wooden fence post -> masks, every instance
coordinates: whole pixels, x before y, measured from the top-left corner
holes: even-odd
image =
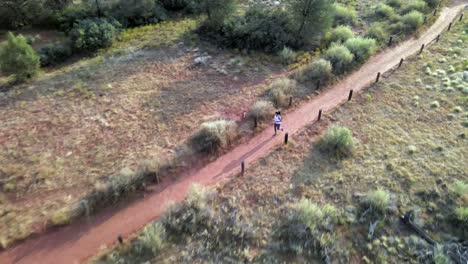
[[[123,244],[123,238],[120,234],[117,239],[118,239],[119,244]]]
[[[376,78],[376,82],[379,82],[380,77],[381,73],[379,71]]]
[[[257,117],[254,117],[254,128],[257,128],[258,124],[258,120]]]
[[[393,36],[390,36],[388,43],[388,46],[391,46],[393,41]]]
[[[289,107],[293,106],[292,105],[293,99],[292,95],[289,99]]]
[[[398,68],[400,68],[402,65],[404,61],[404,58],[401,58]]]
[[[351,101],[353,94],[353,90],[350,90],[348,98],[348,101]]]
[[[439,9],[435,8],[433,14],[434,17],[437,13],[437,10]]]
[[[424,16],[424,19],[423,24],[426,24],[427,22],[427,16]]]
[[[450,31],[452,26],[453,22],[450,22],[449,26],[448,27],[448,31]]]
[[[284,144],[288,144],[288,140],[289,136],[287,132],[285,135],[284,142]]]
[[[320,121],[322,116],[322,109],[320,109],[318,115],[318,121]]]
[[[440,39],[440,35],[441,37],[440,33],[439,35],[437,35],[436,39],[436,43],[438,43]]]
[[[245,170],[245,161],[242,161],[241,164],[241,176],[244,176]]]
[[[423,52],[425,45],[426,44],[422,44],[419,54],[421,54]]]
[[[461,13],[459,20],[460,21],[464,20],[463,19],[464,13]]]
[[[321,84],[320,80],[318,80],[316,85],[316,89],[317,91],[320,87],[320,82]]]

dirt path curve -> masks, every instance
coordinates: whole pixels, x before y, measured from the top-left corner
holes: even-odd
[[[108,210],[90,219],[84,219],[69,226],[26,241],[0,254],[0,263],[42,263],[47,264],[80,263],[92,256],[103,246],[115,243],[118,235],[129,236],[149,222],[157,218],[164,212],[166,205],[169,201],[182,201],[189,186],[193,183],[198,183],[204,185],[213,185],[239,172],[240,164],[242,160],[246,161],[247,166],[261,157],[266,155],[275,145],[281,144],[283,136],[272,137],[272,129],[268,128],[245,144],[237,147],[225,155],[196,172],[181,176],[176,182],[168,183],[158,186],[158,190],[122,208]],[[363,89],[366,85],[375,80],[377,72],[383,72],[387,71],[397,64],[401,58],[406,57],[419,51],[422,44],[428,44],[452,22],[464,5],[460,4],[449,8],[444,8],[437,22],[419,38],[406,41],[373,57],[359,70],[349,76],[320,95],[314,98],[295,111],[285,116],[284,125],[291,136],[307,124],[313,123],[316,119],[319,109],[326,111],[346,102],[350,88],[356,91]],[[466,0],[457,3],[467,3]]]

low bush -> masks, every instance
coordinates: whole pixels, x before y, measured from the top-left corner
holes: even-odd
[[[281,242],[279,246],[280,250],[288,253],[312,255],[312,254],[319,253],[324,254],[324,256],[328,256],[330,250],[329,245],[324,237],[332,237],[330,233],[333,229],[334,224],[337,224],[340,214],[337,209],[332,206],[328,205],[321,207],[307,199],[302,199],[301,201],[292,205],[279,229],[275,232],[274,236]]]
[[[402,22],[404,26],[407,31],[414,31],[421,27],[424,22],[424,16],[421,12],[417,11],[412,11],[408,13],[401,18],[401,22]]]
[[[332,44],[332,46],[326,50],[325,54],[325,58],[331,62],[333,67],[333,70],[335,74],[340,74],[350,69],[353,62],[354,55],[343,45],[341,44]]]
[[[343,43],[347,40],[355,37],[353,32],[352,29],[348,26],[341,25],[343,26],[339,26],[332,30],[328,38],[328,40],[330,43],[334,42],[339,43]]]
[[[392,19],[396,17],[396,13],[393,7],[390,6],[386,4],[380,4],[376,6],[374,11],[375,17],[377,17],[379,19]]]
[[[448,264],[452,263],[452,262],[449,256],[444,252],[444,248],[442,245],[438,244],[434,247],[433,258],[433,260],[434,264]]]
[[[160,223],[153,223],[146,226],[135,241],[133,242],[132,247],[132,252],[140,256],[144,256],[146,258],[151,258],[157,255],[163,247],[164,243],[165,235],[166,237],[164,226]]]
[[[62,42],[64,43],[51,44],[46,46],[42,48],[37,52],[40,57],[41,66],[44,67],[50,66],[54,66],[63,62],[67,59],[72,56],[72,50],[71,43],[67,42]]]
[[[156,1],[152,0],[131,1],[125,0],[119,0],[113,7],[112,13],[112,17],[116,19],[125,27],[133,27],[138,26],[145,25],[158,22],[167,19],[166,9]]]
[[[181,10],[188,7],[190,0],[159,0],[159,1],[165,9],[170,10]]]
[[[315,61],[306,65],[302,66],[295,71],[294,74],[295,79],[303,82],[306,81],[325,81],[329,79],[332,75],[332,65],[330,61],[323,59],[319,59]]]
[[[331,156],[339,158],[346,157],[351,155],[354,144],[354,142],[351,131],[347,128],[338,126],[334,126],[329,129],[325,135],[320,139],[319,144],[319,149],[323,152]]]
[[[190,139],[190,144],[193,149],[198,152],[205,153],[213,153],[223,148],[228,146],[236,136],[237,134],[236,130],[237,126],[234,121],[226,120],[219,120],[203,123],[200,128]]]
[[[297,53],[293,50],[287,47],[284,47],[279,54],[279,56],[284,64],[290,64],[295,62],[297,58]]]
[[[395,8],[400,8],[402,5],[402,0],[387,0],[386,4],[387,3],[390,7],[391,6]]]
[[[372,191],[368,193],[364,201],[363,200],[363,205],[372,213],[378,215],[384,215],[387,211],[387,210],[390,205],[390,194],[386,191],[382,189],[377,189],[379,190]]]
[[[335,25],[344,25],[342,24],[354,25],[357,21],[358,14],[355,10],[338,3],[334,3],[334,17]]]
[[[204,26],[210,29],[218,30],[222,25],[226,18],[231,15],[236,13],[237,5],[236,0],[198,0],[196,1],[191,1],[189,6],[193,10],[198,13],[206,15],[206,21],[204,22]]]
[[[364,62],[377,51],[377,47],[376,42],[374,39],[359,37],[355,37],[357,38],[348,39],[345,43],[344,45],[354,54],[355,58],[358,63],[362,63]]]
[[[257,121],[262,121],[267,120],[273,118],[274,112],[274,108],[272,103],[268,101],[260,100],[255,103],[251,108],[248,114],[249,117],[253,119],[257,119]]]
[[[369,30],[367,33],[367,37],[374,39],[375,39],[380,43],[387,43],[389,39],[389,35],[383,23],[373,23],[369,29]]]
[[[461,225],[461,229],[465,229],[468,228],[468,207],[459,207],[455,209],[455,213],[456,219]]]
[[[302,44],[296,39],[290,23],[290,18],[286,12],[279,8],[265,8],[255,7],[249,8],[244,16],[236,16],[229,19],[225,22],[220,32],[222,44],[225,46],[243,49],[256,50],[262,50],[268,52],[277,52],[281,50],[286,46],[291,47],[297,47]],[[215,35],[219,35],[217,32]]]
[[[425,13],[428,9],[427,3],[425,1],[421,0],[413,0],[406,2],[402,7],[402,13],[405,14],[413,11],[417,11],[423,13]]]
[[[82,20],[76,23],[71,31],[70,30],[69,36],[73,46],[76,50],[93,51],[103,48],[111,46],[113,42],[116,38],[119,32],[121,25],[115,20],[109,21],[105,19],[100,18],[98,19],[88,19]]]
[[[15,36],[13,33],[9,32],[7,41],[1,44],[0,45],[0,71],[7,75],[14,75],[16,81],[21,82],[34,77],[39,72],[40,64],[40,58],[22,35]]]
[[[278,107],[283,107],[288,105],[290,97],[292,96],[295,91],[297,87],[297,82],[288,78],[283,78],[273,82],[269,87],[269,93],[271,100],[277,108]],[[271,111],[270,114],[271,116]]]
[[[453,193],[457,196],[459,197],[468,196],[468,184],[462,181],[456,181],[450,188],[452,192]]]

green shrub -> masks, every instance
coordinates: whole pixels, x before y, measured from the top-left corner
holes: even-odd
[[[274,108],[272,103],[268,101],[260,100],[255,103],[251,108],[248,114],[249,117],[255,119],[255,118],[259,121],[267,120],[273,117],[274,113]]]
[[[426,3],[430,8],[434,8],[437,7],[440,1],[441,0],[424,0]]]
[[[302,81],[325,81],[329,79],[332,75],[332,65],[330,61],[323,59],[319,59],[315,61],[306,65],[302,66],[294,72],[294,76],[297,80]]]
[[[133,247],[132,249],[134,253],[141,256],[142,255],[150,258],[155,256],[159,253],[163,246],[165,237],[165,229],[161,223],[153,223],[146,226],[135,241],[133,243]]]
[[[237,7],[236,0],[199,0],[195,1],[191,1],[190,6],[195,12],[205,14],[207,17],[205,24],[208,28],[217,29],[221,28],[225,19],[235,12]]]
[[[367,32],[367,37],[374,39],[375,39],[380,43],[387,43],[389,39],[389,35],[385,27],[382,23],[373,23],[369,29],[368,34]]]
[[[331,62],[333,66],[334,73],[339,74],[340,74],[350,69],[353,61],[354,56],[344,45],[340,44],[332,44],[332,45],[325,53],[325,58]]]
[[[53,14],[53,10],[46,6],[44,1],[34,0],[36,1],[15,0],[11,0],[7,1],[3,0],[4,1],[0,1],[0,28],[5,29],[17,29],[33,25],[40,25],[44,21],[48,20]]]
[[[116,38],[119,32],[120,24],[116,20],[109,21],[105,19],[86,19],[80,21],[75,24],[69,35],[73,46],[76,50],[95,51],[99,49],[111,46],[113,42]]]
[[[451,191],[456,195],[460,197],[464,197],[462,196],[468,195],[468,184],[462,181],[456,181],[451,187]]]
[[[455,211],[455,215],[457,220],[462,226],[462,228],[468,228],[468,207],[457,207]]]
[[[45,67],[49,66],[53,66],[63,62],[67,59],[72,55],[72,51],[71,44],[68,42],[63,42],[65,43],[50,44],[42,48],[37,52],[40,57],[41,66]]]
[[[377,47],[376,42],[374,39],[359,37],[355,37],[357,38],[348,39],[345,43],[344,45],[353,53],[357,62],[362,63],[364,62],[377,51]]]
[[[401,22],[402,22],[404,26],[407,31],[414,31],[418,29],[423,24],[424,20],[424,16],[421,12],[417,11],[412,11],[408,13],[401,18]]]
[[[380,4],[376,6],[374,12],[375,16],[380,19],[390,19],[395,18],[396,14],[396,13],[393,7],[390,6],[385,4]]]
[[[181,10],[189,6],[190,0],[159,0],[159,1],[165,9],[170,10]]]
[[[382,189],[379,189],[368,193],[364,202],[365,204],[372,212],[377,213],[381,215],[385,214],[390,204],[390,194],[386,191]]]
[[[207,122],[202,124],[199,130],[192,136],[190,140],[190,144],[193,149],[198,152],[207,153],[213,153],[224,147],[228,146],[231,142],[237,135],[236,130],[237,126],[234,121],[224,120],[219,120],[217,121]]]
[[[333,23],[333,12],[334,8],[331,1],[327,0],[316,0],[312,1],[308,0],[286,0],[285,2],[287,11],[290,16],[293,29],[297,40],[301,40],[306,43],[315,43],[329,30]]]
[[[442,245],[437,244],[434,248],[434,252],[433,257],[434,264],[451,264],[452,262],[450,258],[444,251],[444,249]]]
[[[340,25],[344,24],[353,25],[357,22],[358,13],[353,9],[351,9],[341,4],[337,3],[333,4],[334,10],[334,17],[335,25]]]
[[[338,43],[339,42],[343,43],[347,40],[351,38],[354,38],[354,34],[352,30],[349,26],[339,26],[332,30],[331,34],[330,32],[329,40],[330,42],[334,42]]]
[[[277,80],[272,83],[269,88],[269,94],[272,101],[275,105],[277,107],[283,107],[288,105],[289,103],[289,98],[292,96],[296,89],[297,85],[296,81],[292,80],[288,78],[284,78]],[[271,115],[271,111],[269,114]]]
[[[213,211],[209,204],[210,198],[209,194],[205,188],[197,184],[191,186],[183,203],[178,205],[172,205],[162,219],[162,223],[165,229],[168,233],[177,235],[192,234],[204,228],[206,228],[213,216]]]
[[[387,3],[390,7],[391,6],[395,8],[400,8],[402,5],[402,0],[387,0],[386,4]]]
[[[417,11],[423,13],[427,11],[428,9],[427,4],[425,1],[421,0],[413,0],[406,2],[404,6],[403,4],[402,10],[402,13],[405,14],[413,11]]]
[[[220,33],[215,33],[217,37],[221,36],[221,43],[225,46],[243,49],[256,50],[262,50],[268,52],[278,52],[286,46],[291,47],[297,47],[302,44],[295,37],[295,33],[291,28],[289,16],[285,11],[279,8],[268,8],[254,7],[248,9],[244,16],[236,16],[231,18],[226,21]]]
[[[39,71],[40,63],[40,59],[39,57],[30,45],[28,45],[26,39],[21,35],[15,36],[10,32],[8,34],[8,38],[6,42],[0,45],[0,71],[7,75],[14,75],[16,81],[21,82],[34,77]]]
[[[295,62],[297,58],[297,53],[291,49],[287,47],[284,47],[279,54],[279,56],[284,64],[290,64]]]
[[[345,157],[351,155],[354,142],[351,131],[347,128],[338,126],[332,126],[327,132],[319,141],[319,148],[321,151],[338,158]]]
[[[166,10],[157,1],[151,0],[130,1],[126,0],[119,0],[113,7],[112,13],[112,17],[116,19],[125,27],[132,27],[150,24],[159,22],[167,18]]]
[[[301,201],[293,206],[294,213],[293,217],[297,218],[300,222],[306,225],[309,229],[314,230],[315,230],[317,226],[321,223],[324,217],[324,214],[321,208],[316,204],[307,199],[302,199]]]

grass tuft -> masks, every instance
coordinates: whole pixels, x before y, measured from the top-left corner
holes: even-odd
[[[325,135],[320,139],[319,144],[319,149],[323,152],[331,156],[338,158],[347,157],[351,155],[354,144],[354,140],[351,131],[347,128],[338,126],[334,126],[329,129]]]
[[[272,118],[274,114],[274,108],[272,103],[268,101],[262,100],[260,100],[255,103],[251,108],[248,114],[249,117],[253,119],[257,118],[257,121],[264,121]]]
[[[289,104],[289,100],[290,98],[296,90],[297,88],[297,84],[295,80],[292,80],[288,78],[283,78],[273,82],[269,87],[269,94],[272,101],[276,107],[283,107],[288,105]]]
[[[234,139],[237,135],[237,126],[235,122],[230,120],[219,120],[203,123],[198,131],[192,136],[190,140],[190,144],[193,149],[198,152],[205,153],[213,153],[219,150],[228,146]]]

